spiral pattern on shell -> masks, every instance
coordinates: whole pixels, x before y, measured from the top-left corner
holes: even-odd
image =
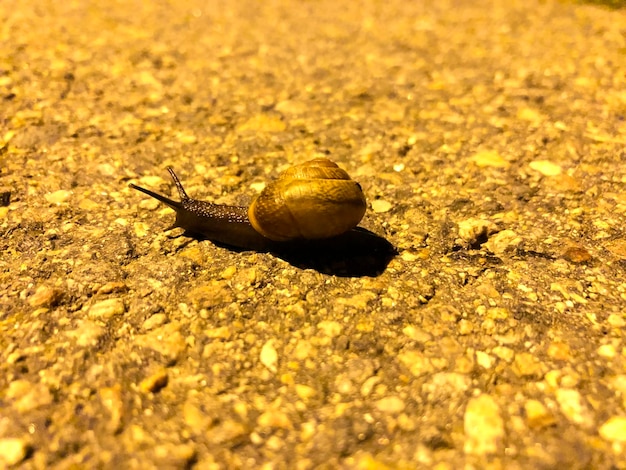
[[[272,240],[281,241],[296,239],[315,239],[330,238],[341,234],[357,226],[366,212],[366,201],[360,185],[333,162],[325,158],[319,158],[291,167],[280,174],[277,179],[268,185],[251,204],[248,211],[248,217],[253,227],[264,236]]]

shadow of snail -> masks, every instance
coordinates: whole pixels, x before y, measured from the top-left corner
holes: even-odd
[[[397,253],[394,247],[385,239],[363,228],[356,227],[366,212],[366,202],[360,185],[333,162],[324,158],[318,158],[286,169],[254,199],[249,207],[222,205],[193,199],[188,196],[172,168],[167,167],[181,198],[179,202],[133,184],[129,186],[156,199],[172,208],[177,213],[173,227],[179,227],[199,239],[212,240],[215,244],[239,251],[251,250],[271,253],[297,267],[314,269],[324,273],[342,276],[376,276],[383,272],[390,261]]]

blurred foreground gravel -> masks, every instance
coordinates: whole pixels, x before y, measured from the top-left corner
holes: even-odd
[[[0,468],[405,469],[482,469],[626,469],[626,9],[562,1],[313,1],[151,2],[2,0],[0,10]],[[362,225],[394,245],[398,253],[368,253],[357,258],[304,251],[290,256],[232,250],[170,229],[174,212],[128,187],[129,181],[174,196],[165,168],[173,165],[193,198],[243,205],[283,168],[317,156],[332,158],[362,184],[370,205]]]

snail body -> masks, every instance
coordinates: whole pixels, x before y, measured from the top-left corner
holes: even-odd
[[[318,158],[286,169],[254,199],[249,207],[222,205],[193,199],[188,196],[172,168],[167,167],[181,198],[179,202],[133,184],[130,186],[166,204],[176,212],[175,226],[217,242],[241,248],[260,249],[271,249],[282,243],[304,240],[315,240],[331,238],[344,234],[358,225],[366,210],[366,202],[360,185],[333,162],[325,158]]]

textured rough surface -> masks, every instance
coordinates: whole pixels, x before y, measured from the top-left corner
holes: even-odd
[[[626,468],[626,42],[626,11],[619,2],[516,1],[228,1],[194,2],[2,0],[0,10],[0,465],[27,468],[347,468],[508,468]],[[267,181],[289,166],[319,156],[332,158],[363,186],[369,204],[362,225],[397,246],[398,255],[370,270],[331,255],[316,265],[291,257],[229,249],[170,230],[173,212],[128,187],[129,182],[174,195],[165,167],[173,166],[191,196],[220,203],[245,204]]]

